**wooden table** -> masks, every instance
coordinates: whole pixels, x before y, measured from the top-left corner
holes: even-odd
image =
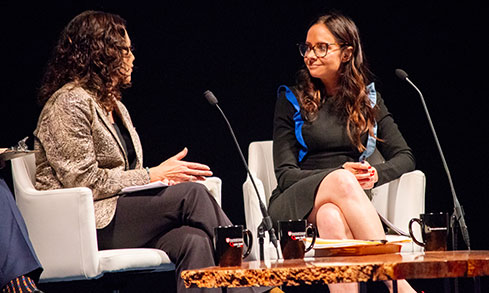
[[[283,260],[267,262],[245,262],[239,267],[212,267],[194,270],[184,270],[181,275],[187,287],[192,285],[205,288],[228,287],[277,286],[283,285],[292,286],[349,282],[359,282],[388,280],[472,277],[485,276],[489,275],[489,251],[447,251],[445,252],[405,253],[358,256],[348,256],[324,257],[294,260]]]

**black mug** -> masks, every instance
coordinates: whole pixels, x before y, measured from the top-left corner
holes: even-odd
[[[439,212],[441,213],[432,213],[420,214],[420,218],[414,218],[410,220],[409,225],[409,233],[414,242],[419,245],[425,248],[426,251],[447,251],[447,240],[449,229],[449,218],[448,213]],[[423,242],[418,241],[415,237],[412,230],[412,225],[414,222],[418,223],[421,227],[421,231]]]
[[[284,259],[293,259],[304,258],[305,252],[309,251],[313,246],[315,242],[316,238],[316,231],[313,224],[311,222],[308,226],[306,219],[300,219],[298,220],[278,221],[278,229],[279,237],[282,253]],[[304,240],[309,230],[312,234],[312,241],[309,247],[305,248]]]
[[[217,264],[222,267],[233,266],[240,266],[242,262],[242,259],[249,255],[251,251],[253,240],[252,233],[241,225],[232,225],[228,226],[220,226],[214,228],[214,242],[216,261]],[[246,235],[248,248],[243,255],[244,235]]]

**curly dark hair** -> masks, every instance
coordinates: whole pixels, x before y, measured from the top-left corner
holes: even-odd
[[[350,60],[341,64],[339,70],[338,91],[333,97],[334,110],[343,118],[346,120],[348,136],[355,147],[361,152],[365,150],[365,146],[362,144],[360,136],[367,131],[374,137],[373,128],[375,120],[376,107],[372,108],[366,91],[366,86],[369,82],[371,74],[366,64],[364,54],[362,50],[358,30],[354,22],[349,18],[338,12],[334,12],[320,16],[313,22],[311,26],[317,24],[324,24],[334,36],[337,43],[344,44],[340,49],[343,50],[348,47],[352,47],[353,51]],[[296,81],[300,104],[302,113],[306,120],[313,121],[317,118],[317,114],[325,100],[326,92],[325,86],[320,79],[312,77],[306,67],[297,72]]]
[[[126,21],[118,15],[97,11],[85,11],[73,18],[61,33],[42,80],[38,96],[40,105],[44,105],[53,93],[68,82],[72,82],[94,94],[98,102],[108,111],[112,110],[116,100],[120,100],[122,88],[130,85],[125,82],[127,71],[124,64],[124,59],[130,50],[127,46],[125,35],[126,31]]]

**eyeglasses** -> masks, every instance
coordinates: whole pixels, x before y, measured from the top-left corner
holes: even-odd
[[[134,46],[132,45],[130,46],[125,46],[121,47],[121,49],[125,54],[129,54],[129,52],[133,53],[135,50]]]
[[[312,50],[313,50],[315,55],[319,58],[325,57],[326,56],[328,52],[329,46],[333,45],[337,45],[342,46],[347,44],[343,43],[318,43],[313,46],[309,44],[305,43],[298,43],[297,45],[299,49],[301,56],[306,57],[308,53]]]

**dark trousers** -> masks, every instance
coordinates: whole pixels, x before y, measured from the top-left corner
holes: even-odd
[[[98,237],[99,249],[149,247],[161,249],[167,253],[172,262],[176,263],[177,292],[221,292],[221,289],[208,289],[194,288],[186,289],[180,276],[181,270],[202,268],[215,265],[213,243],[214,227],[220,226],[231,225],[231,222],[204,186],[198,183],[183,183],[161,189],[142,191],[122,196],[118,199],[115,217],[107,227],[98,230]],[[253,288],[245,288],[244,291],[255,292]],[[256,293],[265,290],[256,288]]]
[[[0,178],[0,289],[4,287],[11,280],[23,275],[27,275],[36,282],[37,282],[42,271],[42,269],[29,238],[25,224],[16,204],[13,196],[4,180]]]

